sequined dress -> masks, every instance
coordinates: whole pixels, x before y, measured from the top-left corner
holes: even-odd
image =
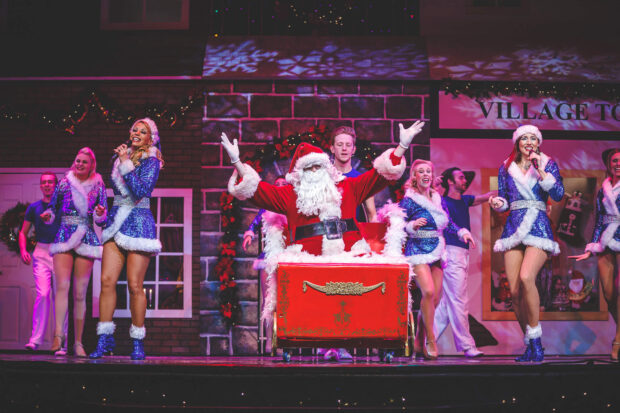
[[[519,245],[533,246],[558,256],[560,251],[558,243],[554,241],[551,224],[546,212],[547,201],[550,196],[557,203],[563,198],[564,194],[563,180],[557,165],[551,158],[541,153],[541,166],[547,174],[544,180],[540,180],[540,175],[532,165],[525,174],[524,174],[514,161],[506,168],[505,163],[500,167],[498,177],[498,198],[503,201],[502,207],[495,209],[500,212],[510,210],[502,235],[496,242],[494,246],[494,252],[501,252],[509,250]]]
[[[462,241],[464,234],[470,234],[466,228],[460,228],[451,221],[442,197],[436,192],[432,191],[432,200],[410,188],[405,192],[405,196],[398,205],[404,210],[406,223],[422,218],[427,220],[426,224],[414,231],[407,230],[407,239],[405,245],[405,255],[411,265],[424,264],[431,264],[444,258],[445,248],[444,230],[457,234]]]
[[[615,252],[620,252],[620,182],[618,182],[612,187],[611,182],[611,178],[607,177],[604,181],[597,195],[596,202],[596,211],[595,226],[592,237],[591,243],[587,244],[585,250],[594,253],[601,253],[607,248]]]
[[[52,197],[47,210],[53,216],[49,222],[53,222],[58,213],[60,217],[60,226],[54,241],[50,246],[50,254],[53,255],[74,250],[76,254],[94,259],[100,259],[102,254],[102,244],[94,230],[93,222],[101,226],[105,225],[106,214],[98,216],[93,212],[97,205],[106,206],[107,200],[105,188],[101,175],[97,174],[85,181],[80,181],[70,170],[58,184]]]
[[[129,159],[122,162],[118,159],[114,163],[111,175],[114,194],[114,203],[108,215],[108,219],[103,232],[103,242],[113,239],[120,248],[130,251],[137,251],[158,254],[161,250],[161,243],[157,238],[156,225],[150,207],[150,198],[157,181],[161,165],[156,156],[156,148],[150,146],[148,153],[144,153],[138,166],[134,166],[133,162]]]

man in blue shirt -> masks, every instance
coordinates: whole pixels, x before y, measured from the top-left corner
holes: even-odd
[[[437,340],[450,322],[452,328],[455,344],[457,351],[463,351],[466,357],[479,357],[483,355],[477,348],[469,329],[467,302],[467,280],[469,261],[469,249],[468,244],[461,241],[457,235],[444,231],[444,236],[446,243],[447,260],[445,264],[442,293],[440,300],[435,312],[434,324],[435,334]],[[457,226],[470,230],[470,223],[469,208],[487,201],[493,192],[482,195],[473,196],[464,194],[476,174],[469,171],[464,172],[458,168],[454,167],[442,172],[441,186],[445,189],[443,198],[448,209],[450,217]]]
[[[51,172],[44,172],[40,178],[40,188],[43,195],[42,199],[29,205],[26,211],[24,222],[19,234],[19,242],[21,257],[25,264],[33,263],[33,274],[35,283],[36,295],[33,311],[33,320],[31,336],[29,342],[25,345],[26,349],[33,351],[37,349],[43,341],[45,332],[48,322],[50,312],[54,313],[53,290],[53,262],[49,252],[49,246],[54,240],[60,224],[59,219],[48,225],[44,223],[40,216],[47,208],[58,182],[56,175]],[[31,256],[27,249],[27,234],[34,225],[36,246]],[[64,327],[66,337],[67,323],[66,318]]]

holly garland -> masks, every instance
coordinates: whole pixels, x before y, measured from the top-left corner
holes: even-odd
[[[610,102],[620,101],[620,85],[616,84],[602,83],[567,83],[545,82],[505,81],[466,81],[450,79],[442,79],[439,89],[455,97],[461,94],[473,98],[489,98],[495,96],[522,96],[532,98],[541,98],[548,97],[568,101],[580,98],[596,98]]]
[[[18,202],[15,206],[5,212],[0,219],[0,241],[6,245],[9,251],[20,254],[19,239],[19,233],[24,222],[25,214],[28,204]],[[26,247],[29,252],[33,251],[36,244],[34,237],[27,237],[27,243]]]
[[[142,117],[124,110],[115,102],[104,94],[94,90],[88,90],[79,95],[69,112],[64,113],[58,112],[39,112],[18,110],[6,105],[0,105],[0,120],[10,122],[19,122],[40,127],[62,130],[69,134],[74,135],[81,124],[89,115],[97,113],[101,115],[106,122],[112,124],[132,124],[135,119]],[[204,103],[204,97],[201,92],[187,96],[180,104],[175,106],[157,105],[146,106],[141,113],[169,127],[173,127],[190,111]]]
[[[220,241],[219,255],[215,267],[215,272],[220,281],[219,296],[220,312],[225,319],[229,327],[235,324],[239,317],[240,309],[236,295],[235,266],[236,249],[239,243],[239,236],[242,232],[240,226],[242,220],[240,202],[227,192],[223,192],[220,197],[220,212],[223,235]],[[259,173],[263,171],[263,166],[276,161],[288,159],[292,156],[297,146],[301,143],[309,143],[322,149],[327,152],[330,146],[330,136],[326,127],[322,125],[317,127],[311,127],[308,132],[289,136],[285,138],[275,138],[251,154],[245,154],[242,158],[243,162],[249,164]],[[380,154],[378,150],[374,149],[370,143],[358,140],[356,144],[356,155],[364,169],[371,169],[373,160]],[[403,180],[401,179],[389,187],[393,199],[398,197]]]

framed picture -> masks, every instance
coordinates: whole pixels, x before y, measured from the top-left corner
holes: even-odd
[[[550,256],[538,275],[536,282],[540,297],[541,320],[608,320],[607,305],[603,297],[598,275],[597,260],[593,258],[578,262],[566,257],[582,254],[586,244],[590,241],[595,219],[594,214],[597,193],[605,176],[604,171],[594,170],[561,170],[564,181],[565,197],[559,202],[550,202],[547,212],[551,221],[556,241],[560,244],[561,253],[557,256]],[[487,206],[483,210],[482,218],[483,242],[482,273],[483,285],[483,320],[516,320],[512,307],[512,300],[509,285],[505,273],[503,253],[494,253],[493,248],[495,242],[501,235],[508,212],[499,213]],[[482,193],[497,189],[497,169],[482,169]]]

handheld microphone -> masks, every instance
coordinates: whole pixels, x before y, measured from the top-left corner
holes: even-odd
[[[532,159],[532,164],[537,171],[539,167],[538,163],[538,160],[536,159]],[[534,150],[530,150],[530,156],[533,151]],[[535,152],[538,153],[538,152],[539,151]]]
[[[111,158],[110,161],[111,164],[115,162],[115,161],[118,157],[118,154],[116,153],[114,153]],[[128,141],[123,142],[128,148],[131,147],[132,141],[131,139],[126,140]]]

